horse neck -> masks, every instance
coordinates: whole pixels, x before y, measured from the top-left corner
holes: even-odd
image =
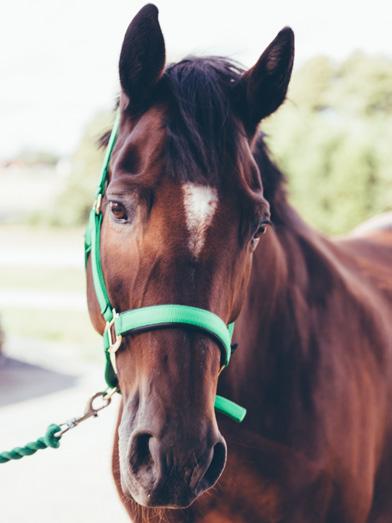
[[[327,298],[331,290],[342,284],[342,274],[335,260],[333,244],[306,225],[292,208],[287,203],[282,195],[282,210],[276,218],[277,225],[265,235],[256,252],[247,296],[236,325],[234,340],[240,344],[229,369],[222,376],[222,391],[250,408],[249,423],[257,430],[267,436],[287,443],[288,434],[304,432],[309,429],[306,418],[312,409],[317,372],[321,359],[316,326],[322,325],[323,315],[328,314]]]

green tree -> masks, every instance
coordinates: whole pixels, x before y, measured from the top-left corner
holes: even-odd
[[[392,60],[382,57],[371,57],[357,52],[341,64],[335,64],[323,57],[309,61],[295,74],[289,94],[289,101],[265,123],[269,144],[279,164],[289,176],[289,189],[293,202],[307,220],[318,228],[329,233],[340,233],[345,232],[372,215],[391,209],[392,199]]]

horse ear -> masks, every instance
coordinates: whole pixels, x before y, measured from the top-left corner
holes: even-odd
[[[158,20],[158,10],[156,6],[152,4],[146,4],[138,13],[131,22],[125,34],[120,56],[119,65],[119,73],[121,86],[123,91],[129,99],[129,106],[132,112],[137,112],[142,109],[157,82],[161,76],[165,63],[165,47],[163,35]]]
[[[246,103],[245,115],[252,129],[264,118],[274,112],[282,103],[285,99],[292,71],[294,58],[294,34],[291,28],[285,27],[278,34],[265,50],[255,65],[245,73],[240,81],[242,103]]]

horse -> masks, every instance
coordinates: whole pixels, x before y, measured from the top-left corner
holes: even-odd
[[[103,272],[111,303],[120,311],[152,305],[174,303],[206,309],[219,316],[226,324],[236,321],[233,340],[238,346],[229,367],[221,373],[221,353],[215,339],[207,333],[178,324],[125,335],[115,358],[122,398],[114,440],[112,470],[121,500],[133,522],[213,523],[384,523],[392,521],[392,499],[389,492],[392,481],[392,219],[357,230],[355,234],[331,240],[306,224],[288,202],[285,178],[271,157],[259,124],[286,99],[294,58],[294,32],[288,27],[281,30],[249,71],[222,57],[194,57],[166,66],[165,47],[156,6],[149,4],[142,8],[126,30],[119,61],[120,94],[119,99],[120,125],[109,168],[109,180],[102,204],[101,256]],[[237,424],[214,411],[214,400],[217,390],[249,409],[243,424]],[[101,335],[106,328],[94,292],[90,260],[87,266],[87,295],[91,321]]]

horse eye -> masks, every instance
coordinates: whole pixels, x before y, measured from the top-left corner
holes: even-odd
[[[258,225],[256,230],[253,235],[253,239],[257,239],[265,233],[267,226],[271,223],[269,220],[263,219]]]
[[[110,201],[110,208],[111,212],[115,219],[121,221],[125,221],[127,218],[127,214],[124,205],[119,202],[114,201]]]
[[[256,239],[258,238],[265,233],[266,227],[266,225],[264,224],[260,224],[256,230],[253,236],[254,239]]]

